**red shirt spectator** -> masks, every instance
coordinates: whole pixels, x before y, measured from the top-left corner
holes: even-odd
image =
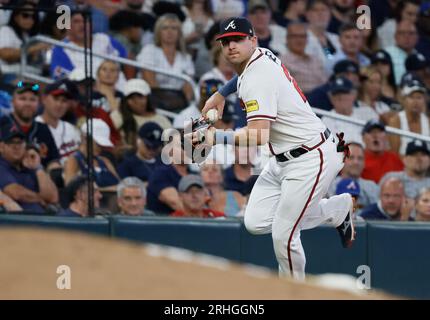
[[[390,151],[386,151],[382,153],[376,153],[366,150],[365,153],[365,167],[363,171],[361,176],[365,179],[372,180],[376,183],[379,183],[380,179],[388,172],[395,171],[402,171],[404,166],[399,156],[395,153]]]
[[[388,141],[385,130],[385,125],[379,121],[371,120],[363,127],[363,140],[365,144],[365,166],[361,176],[362,178],[372,180],[377,183],[383,177],[385,173],[393,171],[402,171],[404,166],[398,154],[387,150]]]

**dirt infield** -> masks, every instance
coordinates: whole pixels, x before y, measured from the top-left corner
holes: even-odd
[[[161,249],[157,246],[141,246],[126,242],[80,233],[24,228],[9,229],[1,228],[0,233],[0,251],[2,255],[0,266],[0,299],[212,299],[343,299],[383,299],[388,297],[374,293],[363,296],[358,296],[351,293],[282,280],[275,275],[248,269],[223,260],[211,261],[204,257],[178,251]],[[68,265],[71,271],[71,290],[61,290],[57,289],[57,268],[61,265]]]

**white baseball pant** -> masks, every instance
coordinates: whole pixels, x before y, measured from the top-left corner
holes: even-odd
[[[300,237],[300,231],[313,228],[321,224],[326,223],[337,227],[343,222],[352,205],[352,198],[348,193],[331,197],[327,199],[322,199],[327,193],[329,186],[343,167],[344,152],[337,152],[335,140],[331,134],[328,139],[318,147],[298,157],[285,162],[278,162],[274,156],[268,162],[257,180],[249,199],[244,218],[245,225],[248,231],[254,235],[272,233],[274,249],[279,265],[279,272],[281,276],[291,276],[298,280],[303,280],[305,276],[305,255]]]

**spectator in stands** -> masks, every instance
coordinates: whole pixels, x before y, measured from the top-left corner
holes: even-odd
[[[141,14],[128,10],[121,10],[116,13],[111,17],[109,21],[110,31],[112,33],[112,37],[122,44],[129,54],[129,58],[135,59],[141,50],[142,48],[142,36],[143,32],[142,27],[142,21],[140,20]]]
[[[417,26],[419,34],[419,40],[416,48],[420,52],[425,56],[428,61],[430,61],[430,2],[422,2],[420,10],[420,14],[417,22]]]
[[[118,166],[118,172],[121,178],[132,177],[136,177],[145,182],[147,182],[156,168],[163,165],[160,155],[161,155],[161,149],[163,145],[162,138],[163,129],[155,122],[147,122],[141,126],[138,132],[137,143],[137,150],[129,153]]]
[[[169,143],[163,148],[162,155],[162,159],[165,166],[161,166],[155,169],[148,182],[147,192],[147,208],[157,214],[163,215],[167,215],[176,210],[184,210],[177,190],[180,181],[182,177],[190,173],[188,165],[185,163],[190,163],[190,160],[187,156],[181,144],[179,132],[173,132],[172,134],[166,133],[166,137],[170,138]]]
[[[212,0],[213,10],[215,14],[215,19],[216,21],[220,21],[229,18],[229,17],[240,16],[244,13],[246,7],[244,2],[240,0]]]
[[[412,211],[414,207],[414,201],[405,197],[403,184],[398,178],[390,178],[385,180],[381,186],[380,193],[380,200],[376,203],[364,208],[359,215],[362,218],[366,220],[389,220],[404,221],[409,220]]]
[[[66,36],[66,29],[59,29],[57,25],[57,22],[62,13],[58,13],[55,11],[48,12],[50,11],[46,12],[44,17],[40,24],[40,34],[45,35],[59,41],[63,40]]]
[[[212,9],[211,0],[185,0],[182,9],[185,12],[186,18],[182,26],[182,30],[187,48],[193,59],[196,71],[196,77],[199,78],[203,73],[207,72],[210,68],[207,63],[209,59],[209,53],[206,49],[204,41],[204,35],[214,23],[213,15],[214,13]]]
[[[304,16],[306,12],[306,8],[307,0],[285,0],[279,2],[279,10],[273,13],[273,20],[279,25],[283,27],[288,27],[288,24],[292,22],[305,22],[305,18]]]
[[[328,26],[331,18],[330,3],[326,0],[315,0],[313,1],[308,1],[306,12],[306,17],[309,24],[308,45],[306,50],[308,54],[319,58],[326,67],[326,73],[328,77],[332,72],[331,66],[333,65],[333,57],[341,48],[338,35],[327,31]]]
[[[428,188],[425,188],[421,189],[416,198],[415,205],[415,216],[414,220],[417,221],[423,221],[427,222],[430,221],[430,188],[426,187]]]
[[[334,66],[333,71],[333,75],[328,82],[316,88],[309,93],[307,97],[311,106],[329,111],[333,108],[329,98],[329,92],[331,88],[332,84],[332,80],[336,77],[344,77],[351,81],[357,89],[360,85],[359,70],[359,66],[355,63],[351,61],[347,60],[341,60]]]
[[[396,99],[397,88],[394,76],[394,71],[392,61],[390,55],[384,50],[377,50],[371,58],[371,62],[383,76],[381,92],[384,97],[391,99]]]
[[[40,86],[37,84],[19,81],[14,91],[12,102],[13,110],[11,114],[0,118],[0,127],[14,124],[24,135],[28,143],[38,146],[43,165],[47,166],[51,163],[59,161],[59,154],[53,137],[47,125],[36,121],[35,120],[36,115],[39,104],[39,94]]]
[[[362,69],[360,75],[362,83],[358,91],[358,103],[357,103],[359,107],[367,107],[371,109],[366,109],[373,113],[372,118],[381,120],[385,123],[388,123],[388,121],[392,116],[396,114],[382,99],[382,88],[383,76],[377,68],[373,66],[369,66],[369,67]]]
[[[286,33],[285,29],[275,24],[271,24],[272,11],[265,0],[250,0],[248,4],[248,18],[254,28],[258,41],[258,46],[271,50],[275,55],[279,56],[286,53]]]
[[[45,211],[44,207],[49,204],[56,204],[58,201],[58,192],[56,187],[41,165],[41,158],[36,148],[30,146],[26,147],[25,135],[13,124],[1,126],[0,141],[0,189],[8,196],[18,203],[23,210],[34,212],[39,214]]]
[[[22,211],[22,207],[18,205],[18,203],[11,198],[0,190],[0,212],[5,212],[10,213]]]
[[[146,202],[146,190],[145,186],[142,181],[138,178],[134,177],[129,177],[124,179],[118,184],[117,191],[117,203],[120,210],[120,214],[130,216],[139,216],[144,214]]]
[[[67,76],[74,68],[85,68],[85,56],[83,53],[74,51],[57,46],[53,48],[50,71],[52,78],[61,78]],[[125,48],[116,40],[110,36],[104,33],[95,33],[91,35],[92,51],[96,53],[106,54],[123,58],[127,58],[128,55]],[[87,32],[88,40],[90,38],[88,26],[90,25],[87,23],[87,31],[83,30],[85,29],[84,16],[78,11],[72,11],[71,16],[71,28],[67,30],[67,38],[62,42],[66,43],[73,44],[84,49],[85,43],[85,32]],[[103,59],[95,56],[93,58],[93,74],[96,74],[98,66],[102,63]]]
[[[372,57],[374,53],[375,52],[379,50],[380,46],[377,35],[376,28],[372,27],[368,29],[360,29],[363,39],[363,45],[361,51],[361,53],[368,57]]]
[[[334,108],[331,112],[334,114],[346,116],[356,119],[367,121],[373,118],[372,110],[368,107],[360,106],[362,107],[354,107],[354,103],[357,96],[357,92],[351,81],[343,77],[338,77],[333,80],[329,95],[330,100]],[[344,132],[346,141],[349,142],[353,141],[362,143],[361,130],[361,126],[350,123],[325,116],[321,119],[332,132]]]
[[[287,32],[287,52],[281,56],[281,60],[295,79],[305,94],[311,91],[317,87],[323,85],[328,79],[325,73],[323,64],[321,60],[313,56],[309,55],[305,52],[307,41],[307,27],[304,23],[298,22],[292,22],[288,25]]]
[[[390,118],[389,123],[388,121],[389,126],[416,133],[428,136],[430,135],[430,125],[428,116],[425,114],[426,108],[426,89],[419,80],[410,80],[402,88],[401,94],[402,96],[401,102],[404,110]],[[404,156],[407,145],[412,139],[395,135],[390,135],[390,144],[392,151],[397,152]]]
[[[123,92],[124,96],[121,101],[119,110],[113,111],[110,116],[116,129],[120,132],[123,144],[128,147],[135,147],[137,131],[145,122],[155,122],[164,129],[171,128],[171,122],[164,116],[156,113],[155,107],[154,107],[150,96],[151,92],[151,89],[147,82],[141,79],[132,79],[127,81]]]
[[[379,121],[372,120],[367,122],[362,131],[364,144],[365,144],[365,165],[361,177],[379,183],[380,179],[388,172],[393,171],[399,171],[403,170],[403,164],[398,154],[388,150],[388,141],[385,129],[385,125]]]
[[[157,20],[154,31],[154,44],[149,44],[144,47],[137,57],[137,61],[145,67],[160,68],[168,72],[187,75],[193,77],[195,72],[194,65],[189,54],[186,53],[184,40],[181,29],[181,22],[175,14],[165,14]],[[188,102],[193,98],[193,89],[190,84],[180,79],[165,75],[159,74],[147,69],[143,69],[143,77],[148,83],[152,89],[157,88],[174,90],[178,91],[184,95]]]
[[[345,158],[344,166],[341,172],[340,176],[337,177],[332,184],[329,190],[329,197],[335,194],[336,187],[337,187],[342,179],[353,179],[357,184],[360,191],[357,202],[357,207],[362,208],[374,203],[378,201],[379,188],[377,184],[373,181],[365,179],[361,177],[364,168],[365,162],[364,149],[362,145],[353,141],[349,145],[350,154],[349,157]]]
[[[390,56],[393,63],[395,80],[397,85],[399,86],[402,75],[406,72],[405,66],[405,62],[408,56],[409,55],[415,52],[415,48],[417,44],[418,38],[416,27],[412,22],[404,20],[397,23],[396,27],[395,40],[395,45],[384,48],[385,50]]]
[[[235,153],[235,157],[234,164],[225,170],[224,175],[224,182],[225,190],[238,191],[236,192],[242,193],[244,189],[246,182],[250,179],[252,175],[253,161],[255,161],[256,148],[238,147],[236,146],[234,149]]]
[[[332,65],[341,60],[347,59],[356,63],[361,67],[367,67],[370,63],[370,59],[360,52],[363,48],[363,36],[361,31],[357,28],[356,24],[352,23],[348,23],[341,26],[339,30],[339,40],[341,45],[341,49],[334,55]]]
[[[340,195],[346,193],[350,194],[354,200],[354,203],[356,203],[361,194],[361,189],[359,184],[357,180],[356,179],[348,178],[342,178],[344,179],[340,179],[336,186],[335,194]],[[357,220],[357,211],[353,211],[353,220]],[[354,205],[359,209],[362,207],[359,205]]]
[[[395,36],[396,24],[401,21],[407,21],[413,24],[415,24],[417,21],[419,10],[419,1],[415,0],[406,0],[404,1],[397,1],[396,7],[394,13],[394,17],[385,20],[381,26],[377,28],[377,32],[380,44],[382,48],[386,48],[395,44]]]
[[[87,176],[80,175],[73,178],[66,186],[65,193],[68,199],[68,205],[67,209],[62,210],[56,215],[64,217],[88,217],[90,216],[88,200],[88,190],[89,184]],[[102,199],[102,195],[96,183],[94,183],[94,192],[93,199],[94,209],[96,210],[100,208],[100,200]]]
[[[88,10],[91,14],[91,18],[93,22],[93,33],[104,33],[108,32],[109,28],[108,21],[108,12],[111,13],[112,7],[112,3],[108,9],[105,5],[105,1],[100,1],[78,0],[67,1],[72,10]]]
[[[408,56],[405,62],[405,66],[407,71],[421,80],[427,89],[430,90],[430,61],[426,59],[426,57],[422,54],[417,52]]]
[[[105,99],[105,104],[102,108],[109,113],[119,109],[120,102],[123,95],[120,91],[116,89],[120,74],[120,67],[118,63],[108,60],[104,60],[97,69],[95,87],[95,91],[101,95],[103,95]]]
[[[208,194],[201,177],[197,175],[189,175],[182,177],[179,183],[178,188],[180,199],[184,210],[177,210],[171,213],[170,216],[175,217],[182,217],[205,218],[215,218],[224,217],[224,213],[209,208],[205,208],[208,200]]]
[[[406,154],[403,158],[404,166],[404,170],[396,172],[389,172],[381,179],[381,183],[388,178],[394,177],[402,181],[405,191],[406,196],[411,199],[415,199],[418,194],[420,189],[430,187],[430,177],[426,176],[430,167],[430,151],[426,142],[418,140],[413,140],[407,145]]]
[[[21,49],[24,43],[28,38],[37,34],[39,30],[39,17],[37,11],[31,11],[36,8],[35,4],[29,1],[19,1],[16,7],[12,12],[7,25],[0,27],[0,65],[2,76],[2,82],[13,83],[17,83],[17,76],[20,72]],[[28,63],[26,71],[31,73],[38,74],[42,73],[40,67],[43,65],[43,53],[51,46],[45,43],[35,43],[27,49]],[[36,68],[30,65],[36,65]]]
[[[42,97],[43,113],[36,117],[36,121],[47,125],[55,142],[58,151],[61,164],[64,164],[67,157],[78,149],[80,142],[80,134],[78,129],[68,122],[61,120],[65,114],[69,105],[69,99],[73,97],[67,85],[67,80],[60,80],[52,84],[46,86],[44,95]]]
[[[333,33],[340,34],[342,26],[343,25],[354,22],[355,14],[355,6],[353,0],[332,0],[331,14],[332,12],[330,23],[328,27],[328,31]]]
[[[228,191],[224,190],[223,183],[223,172],[220,164],[214,164],[204,163],[201,167],[201,176],[205,186],[209,192],[210,199],[208,203],[208,207],[219,212],[224,212],[226,216],[237,216],[245,202],[244,196],[240,193],[236,191]]]
[[[119,177],[112,162],[108,158],[101,156],[102,148],[111,148],[113,145],[109,138],[110,132],[108,125],[100,119],[93,119],[93,129],[92,133],[93,143],[93,153],[94,157],[93,170],[95,177],[94,179],[96,184],[104,191],[116,191],[116,186],[119,181]],[[77,174],[88,175],[87,158],[87,124],[84,123],[81,128],[81,143],[78,150],[73,154],[69,156],[64,165],[64,180],[67,185]]]

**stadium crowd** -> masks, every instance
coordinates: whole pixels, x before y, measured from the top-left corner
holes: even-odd
[[[163,161],[166,132],[184,128],[189,120],[198,118],[207,98],[236,74],[222,55],[220,46],[215,40],[220,20],[233,16],[246,16],[254,27],[260,46],[271,49],[282,61],[301,87],[312,107],[363,121],[364,126],[352,124],[325,115],[321,119],[332,132],[343,131],[350,146],[350,157],[345,160],[345,167],[328,191],[328,195],[349,192],[359,200],[355,219],[430,221],[430,148],[427,142],[385,132],[387,126],[430,137],[430,2],[414,0],[180,0],[125,0],[15,1],[1,0],[0,4],[14,6],[0,11],[0,205],[3,212],[42,214],[83,217],[88,217],[88,149],[86,116],[90,113],[93,118],[93,138],[94,206],[97,214],[150,215],[213,218],[242,216],[251,190],[261,168],[269,155],[265,147],[254,149],[215,146],[205,162],[199,165]],[[93,56],[91,77],[86,76],[84,54],[64,47],[34,41],[22,52],[26,40],[37,34],[82,48],[90,37],[93,52],[133,60],[140,64],[138,68]],[[237,96],[229,96],[221,119],[214,124],[218,129],[233,129],[246,125],[246,115]],[[64,3],[72,8],[70,28],[60,30],[57,22],[61,15],[54,9]],[[25,72],[52,79],[52,83],[36,82],[21,77],[21,55],[28,57]],[[364,18],[356,8],[364,4],[370,7],[370,28],[360,28],[356,20]],[[173,135],[173,158],[186,156],[177,135]],[[178,77],[157,73],[155,69],[190,77],[197,85]],[[83,9],[91,12],[92,34],[88,26]],[[89,87],[92,87],[91,110],[87,110]]]

